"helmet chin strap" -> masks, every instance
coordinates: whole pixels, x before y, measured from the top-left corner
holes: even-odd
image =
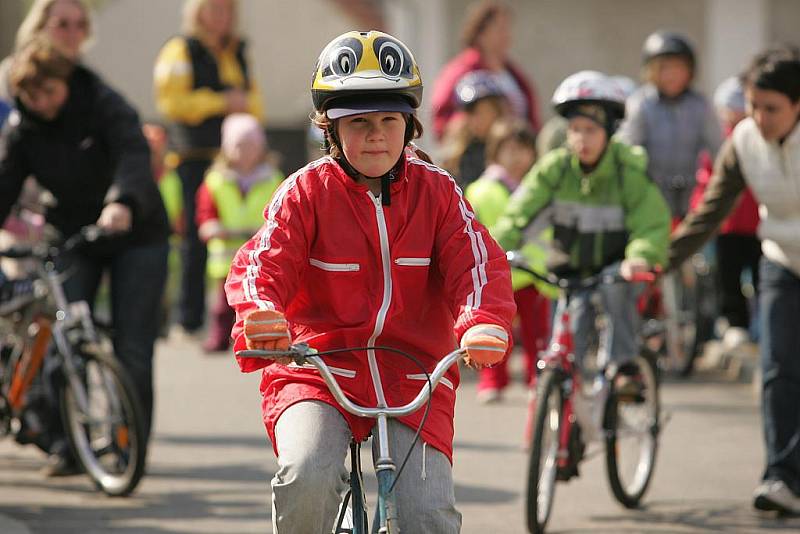
[[[390,189],[391,181],[395,179],[398,170],[403,161],[404,155],[402,153],[397,163],[386,173],[380,176],[368,176],[356,170],[342,153],[336,160],[349,176],[355,179],[374,180],[379,179],[381,182],[381,203],[385,206],[389,206],[391,201],[391,196]]]

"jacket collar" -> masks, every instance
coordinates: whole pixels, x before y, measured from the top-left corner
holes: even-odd
[[[573,171],[576,175],[584,177],[590,181],[594,181],[605,178],[612,175],[616,170],[615,160],[616,160],[615,154],[617,149],[617,142],[611,140],[607,145],[605,150],[599,162],[591,172],[587,173],[582,170],[579,159],[574,153],[571,153],[570,163]]]
[[[342,183],[349,188],[360,191],[367,191],[368,187],[366,184],[358,183],[344,169],[336,159],[330,156],[327,156],[332,164],[333,175]],[[404,155],[394,170],[394,178],[391,185],[391,192],[400,191],[408,180],[408,160],[411,156],[404,152]]]

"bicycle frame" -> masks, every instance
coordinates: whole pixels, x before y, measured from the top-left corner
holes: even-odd
[[[442,358],[430,374],[430,385],[424,385],[414,399],[403,406],[391,407],[380,404],[374,408],[366,407],[353,403],[344,393],[322,357],[315,355],[316,351],[305,343],[299,343],[287,351],[255,350],[242,350],[235,354],[240,357],[249,357],[271,359],[280,356],[290,355],[299,366],[309,363],[316,367],[336,400],[346,411],[357,416],[376,419],[377,432],[372,437],[376,441],[379,454],[375,464],[376,475],[378,482],[378,495],[377,518],[381,533],[391,532],[393,534],[399,532],[396,499],[392,490],[396,477],[396,465],[390,454],[388,443],[388,419],[400,417],[416,412],[425,404],[447,370],[465,354],[465,350],[460,348],[453,351]],[[354,529],[352,534],[367,534]],[[354,518],[357,513],[354,508]]]
[[[36,257],[36,277],[45,284],[44,294],[32,305],[36,307],[38,302],[44,302],[44,313],[35,313],[30,321],[39,327],[31,353],[30,363],[21,378],[15,378],[15,386],[11,391],[9,402],[11,408],[18,412],[22,407],[21,401],[27,388],[40,367],[51,337],[55,345],[65,371],[65,375],[72,387],[76,402],[83,413],[88,411],[88,399],[77,368],[73,346],[69,338],[70,332],[77,326],[88,342],[97,342],[99,338],[92,319],[89,305],[84,301],[69,303],[63,289],[62,282],[63,275],[58,273],[53,261],[53,249],[48,246],[46,248],[5,251],[4,255],[11,258]],[[78,234],[71,244],[64,247],[65,251],[85,240],[85,236]]]

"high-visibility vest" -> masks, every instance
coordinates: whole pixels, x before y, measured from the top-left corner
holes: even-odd
[[[228,231],[255,232],[263,224],[263,211],[277,188],[284,178],[282,174],[270,167],[265,167],[265,179],[254,184],[244,197],[235,180],[226,177],[220,171],[211,171],[206,175],[205,182],[217,208],[220,224]],[[207,244],[208,254],[207,273],[211,278],[226,279],[234,254],[247,240],[244,236],[225,239],[217,238],[210,239]]]
[[[511,197],[511,193],[507,186],[500,181],[492,178],[483,177],[468,186],[465,192],[466,197],[472,205],[478,220],[491,231],[492,227],[503,213]],[[547,242],[551,239],[552,231],[548,228],[540,233],[536,240],[528,241],[522,246],[521,251],[533,269],[542,274],[546,273]],[[535,286],[539,292],[550,298],[557,298],[558,290],[552,286],[536,279],[532,275],[517,269],[511,269],[512,286],[515,291],[531,285]]]
[[[183,208],[182,185],[177,173],[174,169],[167,172],[163,175],[158,183],[159,190],[165,207],[171,228],[175,229],[178,219],[182,216]]]

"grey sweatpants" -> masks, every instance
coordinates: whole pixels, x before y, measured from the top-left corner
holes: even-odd
[[[347,489],[349,473],[344,464],[351,436],[348,425],[338,410],[321,401],[304,401],[293,405],[284,411],[276,424],[275,433],[279,468],[272,481],[272,521],[275,534],[330,534],[343,492]],[[395,487],[396,498],[401,531],[407,533],[451,534],[460,532],[461,515],[456,509],[451,464],[443,453],[418,441],[404,470]],[[414,432],[409,428],[395,421],[389,420],[389,451],[398,467],[413,440]],[[376,503],[371,503],[369,517],[371,522]],[[377,452],[373,441],[373,459],[377,459]]]

